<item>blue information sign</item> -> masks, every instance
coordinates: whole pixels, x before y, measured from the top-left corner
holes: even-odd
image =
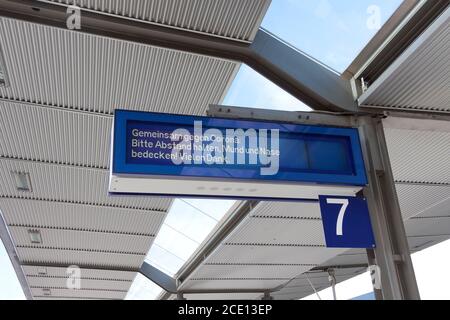
[[[236,120],[120,110],[116,110],[114,119],[112,175],[148,175],[169,176],[178,178],[191,177],[206,179],[244,180],[298,183],[313,183],[339,185],[362,186],[367,183],[357,129],[267,122]]]
[[[367,203],[364,198],[356,197],[328,196],[319,196],[320,205],[323,225],[326,242],[327,247],[344,248],[371,248],[375,247],[375,243]]]

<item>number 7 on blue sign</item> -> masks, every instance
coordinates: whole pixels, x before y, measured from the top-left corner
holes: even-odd
[[[367,203],[365,199],[360,197],[324,196],[319,196],[319,200],[325,237],[327,247],[344,248],[371,248],[375,247],[375,243]]]

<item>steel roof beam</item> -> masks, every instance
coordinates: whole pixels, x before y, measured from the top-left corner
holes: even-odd
[[[144,44],[172,49],[229,60],[244,62],[265,77],[311,107],[317,110],[336,111],[356,111],[357,103],[354,99],[349,81],[342,78],[338,74],[299,51],[284,43],[264,30],[259,30],[252,44],[248,44],[233,40],[195,33],[187,30],[182,30],[130,18],[116,16],[90,10],[81,9],[81,32]],[[7,17],[67,29],[67,5],[62,4],[29,0],[16,1],[6,0],[0,0],[0,16]]]

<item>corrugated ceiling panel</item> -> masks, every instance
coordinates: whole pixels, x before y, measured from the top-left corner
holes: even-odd
[[[435,186],[431,185],[403,184],[396,184],[396,187],[399,199],[402,214],[405,220],[420,214],[425,214],[429,216],[437,216],[449,213],[445,205],[441,207],[441,204],[449,203],[450,193],[450,186],[440,185]]]
[[[250,216],[262,217],[287,218],[299,219],[306,218],[317,219],[321,219],[320,206],[315,202],[301,202],[303,203],[295,202],[260,202],[250,214]]]
[[[399,181],[418,182],[445,183],[450,184],[450,132],[415,130],[408,130],[389,128],[385,129],[386,139],[395,180]]]
[[[442,15],[408,50],[376,81],[374,89],[370,88],[360,100],[362,104],[372,106],[379,106],[395,108],[423,110],[450,111],[450,8]]]
[[[29,232],[30,228],[22,227],[14,227],[8,226],[16,247],[24,247],[66,249],[92,251],[93,256],[97,252],[129,253],[146,255],[154,238],[153,237],[99,232],[77,231],[54,229],[38,229],[41,235],[42,243],[38,244],[31,243]]]
[[[450,216],[448,217],[424,218],[415,218],[405,221],[405,228],[407,231],[408,236],[421,236],[425,235],[429,236],[434,235],[445,235],[450,237]]]
[[[0,97],[74,109],[110,114],[117,108],[175,113],[204,114],[208,104],[219,104],[239,65],[233,62],[101,37],[4,18],[0,18],[0,44],[4,51],[5,60],[10,76],[10,87],[0,89]]]
[[[104,280],[119,280],[130,283],[135,279],[136,273],[134,272],[111,270],[91,269],[81,268],[81,276],[83,279]],[[50,267],[32,266],[22,266],[25,274],[28,278],[35,277],[42,277],[40,274],[40,270],[44,270],[46,274],[46,277],[65,278],[69,277],[68,276],[66,268]]]
[[[242,300],[252,300],[256,299],[260,300],[261,294],[257,293],[218,293],[214,294],[184,294],[184,297],[188,300]]]
[[[64,229],[86,231],[111,232],[118,233],[142,235],[156,235],[166,215],[164,212],[145,210],[126,209],[75,204],[19,199],[8,199],[4,198],[0,200],[0,209],[8,225],[24,226],[37,228],[42,227],[59,228]]]
[[[444,236],[414,236],[408,237],[408,242],[412,252],[416,252],[427,248],[431,246],[447,240],[449,237],[448,235]],[[449,234],[450,230],[447,230],[447,234]]]
[[[303,220],[288,218],[248,218],[245,222],[240,225],[238,230],[226,239],[226,243],[239,244],[267,244],[276,245],[280,244],[295,245],[302,245],[325,246],[325,241],[323,231],[322,220]]]
[[[73,265],[77,265],[81,267],[85,267],[96,268],[96,267],[107,268],[139,269],[146,255],[120,254],[84,251],[62,250],[57,250],[38,248],[16,248],[20,262],[26,264],[39,265],[52,264],[68,266]]]
[[[7,197],[50,200],[64,202],[72,202],[86,204],[91,204],[127,208],[144,209],[166,211],[169,207],[172,200],[167,198],[132,196],[108,196],[108,184],[109,172],[105,170],[64,166],[24,161],[17,161],[0,159],[0,178],[2,182],[0,185],[0,196]],[[14,171],[26,172],[30,173],[32,188],[32,192],[17,191],[12,174],[10,173]]]
[[[342,254],[332,258],[328,260],[324,263],[322,265],[327,266],[331,266],[350,265],[354,265],[367,264],[367,255],[366,253],[360,254],[351,254],[352,250],[348,250],[349,253]]]
[[[307,247],[285,246],[250,246],[228,245],[222,245],[211,255],[204,261],[209,264],[219,264],[223,263],[238,264],[296,264],[309,264],[314,265],[319,264],[345,251],[345,249],[339,249],[319,247]]]
[[[108,168],[109,166],[112,117],[90,113],[82,113],[61,109],[40,107],[35,105],[15,103],[0,101],[0,124],[2,131],[0,138],[0,156],[15,158],[98,168]]]
[[[86,279],[80,278],[80,289],[86,289],[109,290],[114,290],[127,291],[132,283],[127,281],[99,280]],[[31,288],[67,288],[67,278],[57,278],[35,277],[28,277],[27,280],[28,283]]]
[[[217,280],[211,279],[207,279],[203,280],[202,279],[198,280],[189,280],[183,288],[193,290],[218,290],[237,289],[235,290],[244,289],[271,289],[283,284],[287,282],[290,279],[273,279],[275,280],[267,279],[223,279]]]
[[[309,270],[312,266],[283,265],[259,265],[202,265],[192,276],[192,278],[234,278],[286,278],[290,279],[304,272]]]
[[[72,289],[50,289],[51,295],[48,297],[45,296],[46,291],[41,288],[31,288],[32,295],[36,297],[51,298],[53,297],[58,298],[73,298],[96,299],[124,299],[126,295],[126,292],[120,291],[92,290]]]
[[[82,7],[107,13],[181,28],[189,30],[207,33],[234,39],[247,40],[252,40],[255,33],[270,3],[270,0],[186,0],[182,1],[170,0],[112,0],[106,2],[102,0],[53,0],[51,1],[68,4],[76,4]]]

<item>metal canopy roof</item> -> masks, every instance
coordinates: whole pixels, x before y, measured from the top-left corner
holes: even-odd
[[[374,83],[370,83],[368,90],[359,98],[359,102],[362,106],[425,111],[431,111],[450,112],[450,40],[449,36],[450,26],[450,7],[449,7],[388,67]]]
[[[82,0],[77,1],[67,0],[50,0],[51,2],[60,3],[71,5],[75,4],[83,8],[89,9],[101,12],[173,27],[241,41],[252,41],[264,16],[270,4],[271,0],[189,0],[180,2],[163,0],[142,1],[136,0],[114,0],[106,2],[99,0],[86,1]]]
[[[172,203],[172,198],[108,196],[107,191],[112,117],[115,108],[201,115],[205,113],[207,106],[221,102],[240,64],[236,62],[97,36],[6,18],[0,18],[0,45],[10,85],[0,88],[0,178],[0,209],[15,248],[12,257],[16,255],[33,299],[123,299],[152,244]],[[190,1],[181,6],[174,6],[165,1],[142,2],[130,1],[109,2],[106,8],[101,1],[81,1],[80,6],[120,16],[133,18],[241,41],[251,41],[270,2],[265,0],[248,0],[242,5],[242,1],[216,1],[206,5],[201,1]],[[65,283],[67,279],[66,268],[69,264],[81,267],[81,289],[69,291]],[[18,191],[14,175],[16,172],[30,174],[31,191]],[[31,243],[29,230],[39,230],[42,243]]]
[[[9,86],[0,88],[0,196],[0,208],[15,247],[15,252],[33,297],[39,299],[81,298],[86,299],[123,299],[156,235],[171,204],[171,199],[144,197],[108,197],[109,137],[114,109],[119,108],[203,115],[208,105],[220,103],[239,66],[236,62],[81,33],[0,17],[0,49],[3,53]],[[309,271],[316,266],[366,264],[365,251],[324,248],[318,204],[262,202],[256,207],[206,256],[204,261],[183,279],[182,290],[220,289],[261,290],[278,288],[275,298],[289,299],[300,298],[312,293],[311,282],[317,290],[328,286],[325,272]],[[416,251],[450,238],[450,172],[446,159],[450,158],[450,134],[445,123],[438,125],[436,121],[416,120],[401,123],[394,117],[385,121],[388,146],[411,250]],[[269,2],[264,0],[244,1],[191,2],[179,7],[161,0],[146,6],[137,1],[112,2],[106,7],[98,1],[79,1],[79,6],[101,12],[244,42],[252,40]],[[446,111],[447,89],[445,65],[435,64],[439,77],[407,68],[426,62],[448,62],[443,55],[448,48],[443,28],[448,31],[448,10],[410,48],[380,77],[359,100],[364,104],[384,107]],[[65,267],[71,263],[82,267],[82,289],[68,290],[62,281],[67,276]],[[18,172],[29,173],[32,189],[28,192],[18,190],[13,175]],[[212,293],[201,298],[258,298],[262,294],[257,293]],[[338,282],[363,272],[364,267],[337,270]],[[421,87],[434,88],[435,95],[426,101],[419,95]],[[39,229],[43,243],[30,243],[29,230]],[[407,98],[417,92],[415,105]],[[201,295],[190,294],[189,298],[195,299]],[[207,239],[213,243],[215,232]],[[399,76],[406,81],[393,81]]]

